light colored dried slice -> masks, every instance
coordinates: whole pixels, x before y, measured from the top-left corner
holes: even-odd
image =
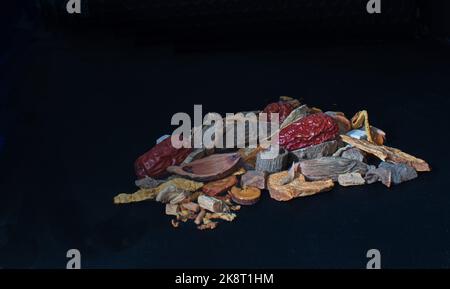
[[[218,222],[208,222],[210,223],[203,224],[198,226],[197,228],[200,230],[210,230],[214,229],[218,226]]]
[[[199,213],[196,217],[194,221],[195,224],[200,225],[202,223],[203,219],[206,214],[206,210],[202,208],[201,208]]]
[[[127,203],[138,202],[151,199],[155,199],[158,194],[162,191],[174,187],[177,189],[188,192],[194,192],[202,187],[203,183],[185,179],[183,178],[174,178],[162,184],[155,188],[145,189],[141,189],[136,192],[132,194],[120,194],[114,197],[114,204],[120,204]]]
[[[255,187],[248,187],[241,189],[235,186],[230,190],[230,194],[233,201],[238,204],[243,205],[252,205],[259,201],[261,194],[261,190]]]
[[[198,204],[193,202],[188,202],[190,203],[185,203],[181,204],[182,207],[190,211],[195,212],[199,212],[200,208]]]
[[[431,169],[427,162],[423,160],[403,152],[398,149],[386,146],[373,144],[365,140],[359,140],[345,135],[341,135],[341,138],[344,142],[349,144],[377,157],[383,161],[389,160],[393,162],[407,164],[413,167],[416,171],[420,172],[427,171],[431,171]]]
[[[235,172],[231,175],[237,176],[244,175],[247,171],[242,167],[240,168]]]
[[[178,214],[178,205],[176,204],[166,204],[165,211],[166,215],[170,215],[177,216]]]
[[[349,173],[347,174],[343,174],[338,176],[338,181],[341,186],[352,186],[363,185],[365,184],[365,180],[360,173]]]
[[[299,197],[304,197],[331,190],[334,186],[334,183],[332,179],[318,181],[308,182],[306,181],[304,176],[300,175],[291,182],[285,185],[284,182],[288,176],[288,171],[283,171],[278,173],[275,173],[269,176],[267,183],[270,195],[274,199],[280,201],[287,201]]]
[[[229,222],[233,221],[236,217],[236,214],[232,213],[205,213],[207,214],[203,217],[210,220],[217,219],[219,219],[224,220]]]
[[[200,207],[205,209],[211,212],[220,213],[230,212],[229,211],[229,207],[222,201],[216,198],[203,195],[200,195],[198,199],[198,203]]]

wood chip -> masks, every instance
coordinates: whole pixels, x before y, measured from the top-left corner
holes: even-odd
[[[364,163],[354,160],[344,158],[340,157],[324,157],[319,159],[305,160],[300,162],[301,173],[309,180],[315,180],[332,179],[333,181],[337,181],[339,175],[349,173],[359,173],[364,176],[368,169],[368,165]]]
[[[295,158],[296,161],[307,159],[312,159],[329,156],[333,155],[337,150],[338,146],[338,142],[334,140],[331,141],[328,141],[320,144],[311,146],[296,150],[292,151],[291,154],[296,157]]]
[[[300,175],[291,182],[287,184],[282,184],[288,175],[288,171],[283,171],[278,173],[273,174],[268,177],[267,185],[269,190],[270,196],[274,199],[278,201],[287,201],[299,197],[304,197],[331,190],[334,186],[334,182],[331,179],[319,181],[307,182],[304,176]]]
[[[253,171],[249,171],[243,175],[242,174],[241,181],[241,187],[255,187],[261,189],[265,189],[265,186],[267,173],[254,170]]]
[[[287,163],[288,159],[288,152],[280,148],[281,151],[280,151],[278,155],[272,158],[268,158],[266,154],[265,156],[266,151],[261,151],[257,156],[256,165],[255,169],[258,171],[271,173],[280,171],[286,168]]]
[[[391,161],[397,163],[402,163],[407,164],[414,168],[417,172],[431,171],[431,169],[427,162],[423,160],[403,152],[398,149],[386,146],[373,144],[365,140],[359,140],[346,135],[341,135],[341,138],[344,142],[349,144],[377,157],[383,161]]]
[[[233,221],[236,217],[236,214],[232,213],[206,213],[205,217],[204,218],[211,220],[215,219],[219,219],[224,220],[229,222]]]
[[[179,222],[177,220],[173,219],[171,220],[171,224],[174,228],[178,228],[179,226]]]
[[[190,211],[195,212],[199,212],[200,208],[198,204],[193,202],[188,202],[190,203],[185,203],[181,204],[182,207]]]
[[[177,216],[178,214],[178,205],[176,204],[166,204],[165,211],[166,215],[170,215]]]
[[[205,196],[206,195],[203,195],[199,196],[198,201],[199,206],[211,212],[218,213],[220,213],[229,212],[229,208],[224,202],[213,197]]]
[[[202,190],[206,195],[211,196],[215,196],[220,194],[221,193],[226,191],[235,185],[238,181],[236,175],[232,175],[223,179],[207,183],[207,184],[203,186]]]

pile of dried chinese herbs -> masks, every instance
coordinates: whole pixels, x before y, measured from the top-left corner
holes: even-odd
[[[370,125],[368,112],[363,110],[357,113],[349,120],[343,112],[323,111],[317,108],[309,107],[290,97],[281,97],[279,101],[269,104],[261,111],[254,112],[277,113],[279,117],[278,142],[280,149],[278,154],[272,158],[260,157],[265,152],[260,146],[231,149],[201,147],[195,149],[187,147],[175,148],[172,144],[170,137],[159,139],[154,147],[136,160],[135,169],[138,179],[135,183],[139,190],[131,194],[120,194],[114,197],[114,204],[121,204],[151,200],[165,204],[165,214],[172,216],[171,223],[174,228],[190,220],[201,230],[216,228],[220,221],[233,221],[242,206],[249,206],[257,203],[262,193],[268,192],[272,198],[278,201],[287,201],[295,198],[309,196],[322,192],[329,191],[337,184],[344,186],[355,186],[380,182],[388,187],[416,178],[419,172],[431,171],[430,166],[423,160],[391,147],[385,145],[386,135],[382,130]],[[252,134],[247,132],[246,137]]]

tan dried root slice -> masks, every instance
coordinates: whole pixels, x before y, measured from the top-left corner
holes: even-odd
[[[206,214],[206,210],[202,208],[201,209],[199,213],[196,217],[194,221],[195,224],[200,225],[202,223],[203,219]]]
[[[230,192],[231,197],[234,202],[241,205],[252,205],[259,201],[261,194],[261,190],[255,187],[248,187],[241,189],[237,187],[233,187]]]
[[[272,198],[278,201],[287,201],[299,197],[304,197],[331,190],[334,186],[334,183],[332,179],[317,181],[307,182],[304,176],[300,175],[291,182],[287,184],[283,184],[288,177],[288,171],[283,171],[278,173],[275,173],[269,176],[267,183],[270,195]]]
[[[193,202],[188,202],[190,203],[184,203],[180,205],[183,207],[183,208],[196,213],[199,212],[200,208],[198,204]]]
[[[210,230],[214,229],[218,226],[218,222],[208,222],[210,223],[200,225],[196,227],[200,230]]]
[[[237,183],[238,181],[237,177],[234,174],[230,176],[223,179],[207,183],[202,188],[202,190],[206,195],[211,196],[215,196],[220,194],[226,191]]]
[[[117,195],[114,199],[114,204],[122,204],[127,203],[138,202],[151,199],[155,199],[156,197],[161,191],[166,190],[171,186],[173,186],[177,189],[183,191],[190,192],[194,192],[202,187],[203,183],[185,179],[181,178],[174,178],[162,184],[155,188],[145,189],[141,189],[136,192],[132,194],[128,194],[124,193]]]
[[[165,211],[166,215],[178,216],[178,205],[176,204],[172,204],[168,203],[170,204],[166,204]]]
[[[171,220],[171,224],[174,228],[178,228],[179,226],[179,221],[178,221],[174,219]]]
[[[349,144],[377,157],[383,161],[391,161],[396,163],[400,163],[407,164],[413,167],[416,171],[420,172],[431,171],[429,164],[425,161],[403,152],[399,149],[393,148],[386,146],[380,146],[369,142],[365,140],[359,140],[345,135],[341,135],[341,138],[344,142]]]
[[[229,222],[233,221],[236,217],[236,214],[232,213],[206,213],[206,214],[203,219],[204,223],[208,223],[208,221],[205,222],[205,218],[207,220],[219,219],[224,220]]]

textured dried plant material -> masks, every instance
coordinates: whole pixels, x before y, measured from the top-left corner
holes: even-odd
[[[301,105],[300,101],[296,99],[289,96],[280,96],[279,99],[280,102],[286,102],[290,104],[293,108],[296,108],[300,106]]]
[[[301,173],[309,180],[315,180],[332,179],[333,181],[337,181],[339,175],[349,173],[359,173],[364,176],[369,168],[368,165],[362,162],[354,160],[342,158],[343,157],[324,157],[319,159],[305,160],[300,162]]]
[[[236,206],[232,206],[229,208],[233,211],[239,211],[241,209],[241,205],[234,205]]]
[[[385,169],[391,171],[392,181],[395,184],[400,184],[400,183],[412,180],[418,177],[417,172],[410,166],[406,164],[404,164],[383,162],[379,165],[379,169]]]
[[[203,195],[199,196],[198,201],[199,206],[211,212],[218,213],[230,212],[229,211],[229,207],[222,201],[218,199],[211,197]]]
[[[265,183],[266,175],[268,175],[264,172],[254,171],[248,171],[248,172],[241,176],[241,187],[255,187],[261,189],[265,189]]]
[[[284,169],[285,169],[287,163],[288,157],[288,153],[287,151],[280,148],[280,151],[278,155],[273,158],[268,158],[263,155],[267,152],[262,150],[259,154],[258,152],[256,163],[256,168],[255,166],[256,171],[265,172],[271,173],[280,171]]]
[[[349,144],[377,157],[383,161],[391,161],[397,163],[402,163],[407,164],[413,167],[417,172],[431,171],[431,169],[427,162],[423,160],[403,152],[400,150],[386,146],[382,146],[370,143],[369,141],[355,139],[345,135],[341,135],[341,138],[344,142]]]
[[[304,175],[300,175],[291,182],[287,184],[282,184],[288,175],[287,170],[282,172],[276,173],[269,176],[267,183],[268,189],[271,197],[278,201],[287,201],[299,197],[304,197],[331,190],[334,186],[334,182],[330,179],[321,181],[306,182]]]
[[[341,157],[344,158],[355,160],[362,162],[364,162],[365,158],[365,156],[363,152],[359,149],[355,147],[351,147],[343,152],[342,153]]]
[[[206,195],[211,196],[215,196],[220,194],[221,193],[226,191],[233,186],[238,182],[237,178],[234,174],[230,176],[223,179],[207,183],[207,184],[203,186],[202,190]]]
[[[323,143],[316,145],[309,146],[304,148],[292,151],[291,153],[295,156],[296,160],[311,159],[312,159],[329,156],[333,155],[337,150],[338,146],[338,142],[336,140],[332,140],[332,141],[323,142]]]
[[[236,217],[236,214],[232,213],[206,213],[205,217],[204,218],[211,220],[215,219],[219,219],[224,220],[229,222],[233,221]]]
[[[353,116],[351,120],[352,128],[357,129],[358,129],[364,126],[364,129],[367,135],[367,139],[370,143],[374,143],[372,136],[369,122],[369,118],[367,110],[363,110],[358,112]]]
[[[339,127],[339,131],[341,134],[345,134],[346,133],[352,129],[352,125],[350,121],[345,115],[344,113],[340,112],[339,112],[328,111],[324,113],[330,116],[337,122]]]
[[[193,161],[197,160],[210,155],[214,153],[214,149],[201,148],[199,149],[194,149],[186,158],[181,164],[182,165],[190,163]]]
[[[232,200],[236,203],[242,205],[252,205],[259,201],[261,194],[261,193],[260,189],[253,187],[247,187],[243,189],[241,189],[237,187],[233,187],[230,192]]]
[[[210,223],[203,224],[198,226],[197,228],[200,230],[209,230],[207,229],[211,230],[214,229],[218,226],[218,222],[208,222]]]
[[[173,219],[171,220],[171,224],[174,228],[178,228],[179,226],[179,222],[177,220]]]
[[[286,127],[292,123],[308,115],[309,115],[310,110],[308,106],[307,105],[303,105],[293,110],[285,119],[280,127],[280,129],[282,129]]]
[[[170,215],[177,216],[178,214],[178,205],[176,204],[166,204],[165,211],[166,215]]]
[[[181,204],[182,207],[188,210],[196,213],[199,212],[200,208],[198,204],[193,202],[188,202],[190,203],[185,203]]]
[[[206,210],[202,208],[201,207],[200,211],[196,217],[194,221],[195,224],[200,225],[202,223],[203,219],[206,214]]]
[[[358,173],[350,173],[346,174],[340,175],[338,177],[338,181],[341,186],[351,186],[364,185],[365,183],[365,179]]]
[[[135,185],[140,188],[143,189],[147,189],[154,188],[160,185],[166,181],[164,180],[158,180],[147,176],[143,178],[135,181]]]
[[[258,146],[258,148],[242,148],[238,150],[239,155],[240,154],[243,161],[243,162],[251,167],[255,168],[256,164],[256,160],[257,156],[258,153],[263,150],[263,147],[262,146]]]
[[[188,164],[183,165],[179,166],[169,166],[167,169],[168,172],[189,178],[194,180],[203,181],[212,181],[220,179],[230,175],[238,168],[238,165],[241,158],[240,154],[236,153],[225,153],[223,154],[214,154],[204,158],[196,160]]]
[[[199,189],[203,186],[203,183],[189,180],[181,178],[174,178],[162,184],[155,188],[147,189],[142,189],[132,194],[125,194],[125,193],[117,195],[114,199],[114,204],[120,204],[127,203],[138,202],[151,199],[155,199],[159,192],[168,188],[169,187],[173,186],[178,189],[184,191],[189,192],[193,192]]]
[[[379,168],[371,167],[364,177],[367,184],[372,184],[379,181],[387,187],[389,188],[391,186],[392,182],[392,174],[390,170],[383,168]]]
[[[244,170],[246,169],[242,167],[240,168],[235,172],[232,174],[234,176],[238,176],[243,175],[248,171]]]

